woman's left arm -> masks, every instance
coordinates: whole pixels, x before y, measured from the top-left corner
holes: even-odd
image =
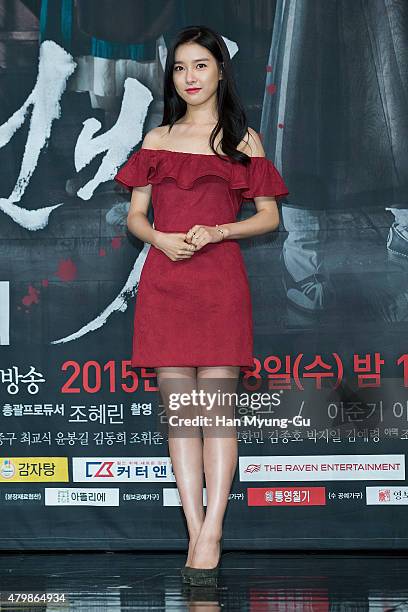
[[[240,239],[263,234],[273,231],[279,227],[279,214],[276,199],[272,197],[261,196],[263,197],[255,197],[254,200],[257,212],[246,220],[223,224],[218,226],[224,231],[224,239]],[[261,141],[256,131],[251,128],[247,128],[250,136],[249,142],[242,141],[246,148],[248,144],[250,148],[240,149],[252,156],[261,157],[265,157],[265,152]]]
[[[279,227],[279,215],[276,200],[270,197],[256,197],[254,199],[257,212],[249,218],[241,221],[219,225],[219,228],[224,231],[224,239],[239,239],[264,234],[268,232],[273,231]]]

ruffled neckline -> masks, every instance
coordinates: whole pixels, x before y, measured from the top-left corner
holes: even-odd
[[[227,155],[222,155],[223,159],[214,154],[204,154],[158,149],[141,148],[132,156],[136,169],[145,163],[148,168],[148,179],[151,184],[158,184],[169,178],[173,179],[181,189],[191,189],[197,180],[204,177],[213,176],[224,179],[232,189],[244,189],[247,185],[247,169],[243,164],[230,160]]]
[[[246,165],[230,158],[224,154],[219,155],[162,149],[139,148],[117,174],[114,179],[131,191],[133,186],[157,185],[170,178],[182,189],[191,189],[200,178],[214,176],[225,180],[231,189],[241,190],[241,198],[250,199],[257,196],[264,196],[285,195],[289,193],[279,173],[272,162],[264,156],[256,156],[250,157],[251,162]]]

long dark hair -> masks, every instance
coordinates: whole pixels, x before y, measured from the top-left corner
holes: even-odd
[[[188,26],[180,31],[176,36],[168,52],[164,75],[164,111],[161,126],[169,125],[169,132],[177,120],[184,116],[188,104],[178,95],[173,82],[173,73],[176,48],[181,44],[188,42],[196,42],[209,50],[216,59],[218,65],[222,68],[223,78],[218,80],[217,99],[218,121],[210,136],[210,146],[216,155],[222,159],[214,147],[214,140],[222,128],[221,150],[231,159],[246,164],[250,163],[250,156],[238,150],[237,146],[246,135],[248,126],[246,114],[237,93],[233,75],[232,65],[227,47],[222,37],[211,29],[205,26]]]

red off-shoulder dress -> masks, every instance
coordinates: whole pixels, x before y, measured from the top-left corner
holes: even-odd
[[[139,280],[134,315],[133,346],[131,364],[136,367],[236,365],[242,370],[253,367],[253,329],[251,295],[248,279],[238,240],[226,239],[220,242],[207,244],[187,259],[173,261],[153,245],[149,249]],[[235,222],[243,200],[261,196],[276,196],[289,194],[280,174],[271,161],[264,157],[252,157],[249,166],[238,163],[225,156],[221,159],[214,155],[142,148],[133,154],[113,179],[131,191],[134,186],[152,185],[152,201],[155,229],[164,232],[186,232],[195,224],[212,226]]]

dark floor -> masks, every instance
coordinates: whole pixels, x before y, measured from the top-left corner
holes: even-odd
[[[116,611],[123,610],[204,610],[297,611],[401,611],[408,611],[408,554],[375,552],[344,553],[265,552],[261,553],[226,551],[223,554],[218,588],[183,587],[179,571],[185,560],[185,554],[143,552],[127,553],[2,553],[1,558],[1,578],[2,610],[20,608],[7,604],[7,593],[34,593],[65,593],[66,604],[25,604],[24,610]]]

